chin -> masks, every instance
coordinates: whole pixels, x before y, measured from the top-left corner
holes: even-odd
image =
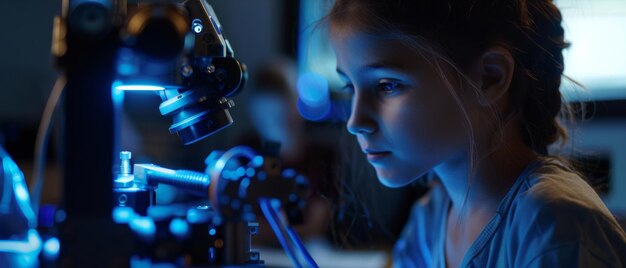
[[[399,188],[407,185],[419,180],[421,181],[423,177],[427,172],[419,172],[416,174],[411,175],[407,174],[393,174],[390,172],[376,169],[377,176],[380,183],[389,188]]]

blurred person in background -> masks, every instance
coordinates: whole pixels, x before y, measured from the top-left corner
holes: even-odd
[[[242,138],[240,144],[248,145],[260,152],[271,153],[276,153],[285,168],[293,169],[299,174],[305,175],[309,180],[312,195],[307,201],[303,217],[304,223],[294,227],[304,241],[327,237],[330,218],[330,207],[328,202],[321,198],[321,194],[333,177],[333,163],[336,153],[333,149],[333,145],[329,141],[315,140],[307,133],[306,121],[298,114],[296,105],[297,101],[296,85],[297,75],[297,69],[295,63],[287,58],[280,57],[267,62],[262,68],[252,74],[251,85],[247,88],[250,93],[248,100],[249,116],[254,130]],[[266,225],[261,227],[261,233],[253,240],[261,244],[277,246],[278,244],[270,228]],[[279,192],[285,189],[274,189]],[[277,144],[280,149],[276,152]],[[266,222],[261,221],[261,226]]]

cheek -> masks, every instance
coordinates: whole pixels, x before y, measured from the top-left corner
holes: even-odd
[[[408,98],[401,103],[392,106],[384,114],[387,123],[386,136],[389,137],[395,148],[400,150],[404,157],[409,157],[421,161],[441,161],[441,158],[453,151],[459,150],[467,141],[467,133],[464,121],[464,117],[459,107],[454,100],[449,97],[442,94],[441,96],[432,96],[432,98],[417,100],[414,98]]]

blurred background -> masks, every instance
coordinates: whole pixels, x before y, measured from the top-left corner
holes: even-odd
[[[317,23],[324,15],[333,1],[305,0],[209,0],[220,20],[238,59],[247,65],[250,77],[242,93],[235,97],[236,107],[230,110],[236,123],[230,127],[200,142],[186,146],[167,130],[172,121],[159,113],[160,98],[152,92],[125,92],[122,128],[122,149],[132,151],[136,163],[146,162],[177,169],[203,170],[205,157],[213,150],[226,150],[241,143],[258,148],[264,139],[279,140],[283,143],[280,155],[291,166],[308,175],[316,186],[317,194],[308,207],[309,224],[299,230],[312,247],[311,252],[317,260],[334,259],[333,267],[366,267],[358,264],[365,262],[371,267],[379,267],[388,263],[388,252],[405,222],[412,204],[425,190],[414,185],[399,189],[386,189],[378,183],[371,168],[359,152],[354,140],[345,131],[344,122],[348,115],[348,103],[339,90],[340,84],[335,72],[335,59],[324,31]],[[572,128],[571,146],[565,151],[601,188],[601,194],[610,209],[619,217],[626,215],[626,0],[558,0],[557,3],[563,12],[567,38],[572,44],[565,54],[567,76],[586,87],[582,88],[564,79],[562,91],[566,99],[576,105],[583,105],[588,110]],[[53,16],[60,14],[61,1],[1,1],[0,34],[0,143],[14,159],[30,184],[35,138],[45,102],[58,74],[50,55]],[[45,172],[46,182],[41,202],[48,204],[61,204],[62,174],[58,154],[59,129],[54,129]],[[276,245],[270,234],[267,238],[260,237],[259,245],[268,248],[261,256],[269,263],[290,264]],[[184,196],[172,188],[161,187],[157,201],[164,203],[184,200]]]

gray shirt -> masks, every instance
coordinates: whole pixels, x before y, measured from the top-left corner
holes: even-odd
[[[626,234],[592,188],[578,174],[556,160],[546,158],[529,165],[519,177],[501,202],[494,216],[488,223],[470,247],[463,258],[460,267],[626,267]],[[445,267],[445,249],[444,245],[448,210],[452,204],[444,188],[439,184],[415,204],[408,222],[394,249],[393,255],[394,267]]]

